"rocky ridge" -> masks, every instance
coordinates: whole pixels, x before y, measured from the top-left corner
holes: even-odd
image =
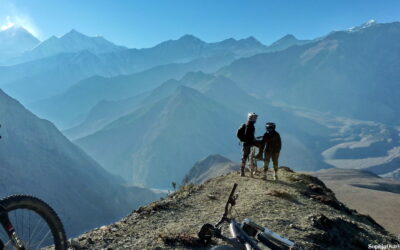
[[[216,223],[219,219],[223,212],[225,203],[233,184],[238,182],[238,196],[237,203],[233,210],[233,216],[239,220],[249,217],[257,223],[263,225],[295,242],[303,249],[367,249],[369,244],[399,244],[395,237],[389,233],[369,216],[360,214],[356,211],[348,208],[342,203],[336,199],[335,194],[329,189],[318,178],[303,174],[296,173],[286,167],[281,167],[279,173],[279,181],[271,181],[270,172],[268,182],[261,179],[261,175],[257,175],[253,178],[239,176],[238,172],[232,172],[222,176],[207,180],[204,184],[183,186],[177,191],[165,198],[139,208],[123,219],[111,225],[100,227],[84,234],[72,240],[75,249],[187,249],[201,248],[207,249],[212,246],[201,246],[196,238],[201,226],[206,223]],[[213,243],[219,245],[224,243],[217,241]]]

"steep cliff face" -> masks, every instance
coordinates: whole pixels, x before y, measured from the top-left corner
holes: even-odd
[[[296,173],[282,166],[279,171],[279,181],[263,181],[258,174],[255,178],[240,177],[237,171],[211,179],[200,185],[191,185],[183,186],[176,192],[166,198],[138,209],[117,223],[88,232],[72,241],[76,249],[162,249],[191,248],[199,245],[196,234],[204,223],[216,223],[220,218],[224,210],[225,203],[233,184],[238,182],[236,205],[233,210],[233,216],[238,220],[250,218],[258,224],[263,225],[295,242],[303,249],[367,249],[369,244],[399,244],[395,237],[389,233],[371,218],[348,208],[342,203],[336,199],[335,194],[329,189],[317,178],[308,175]],[[224,242],[216,241],[214,245],[220,245]],[[200,246],[207,249],[212,246]],[[224,233],[228,232],[225,226]]]

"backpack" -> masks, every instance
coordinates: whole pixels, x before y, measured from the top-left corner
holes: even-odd
[[[237,131],[237,137],[241,142],[245,142],[246,140],[246,124],[242,124],[242,125]]]

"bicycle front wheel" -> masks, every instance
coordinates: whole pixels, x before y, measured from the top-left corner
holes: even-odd
[[[6,231],[2,226],[0,229],[0,239],[4,245],[4,249],[41,249],[47,247],[52,246],[57,250],[63,250],[67,249],[67,238],[61,221],[55,211],[45,202],[35,197],[26,195],[13,195],[1,200],[0,203],[4,208],[15,231],[16,237],[20,240],[24,247],[20,248],[14,246],[13,242],[9,237]]]

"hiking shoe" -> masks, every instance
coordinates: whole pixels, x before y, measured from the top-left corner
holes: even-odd
[[[267,179],[267,174],[265,173],[261,179],[266,181]]]
[[[273,178],[275,181],[278,180],[278,176],[277,172],[274,172],[273,177]]]
[[[241,177],[245,177],[245,174],[244,169],[241,169]]]

